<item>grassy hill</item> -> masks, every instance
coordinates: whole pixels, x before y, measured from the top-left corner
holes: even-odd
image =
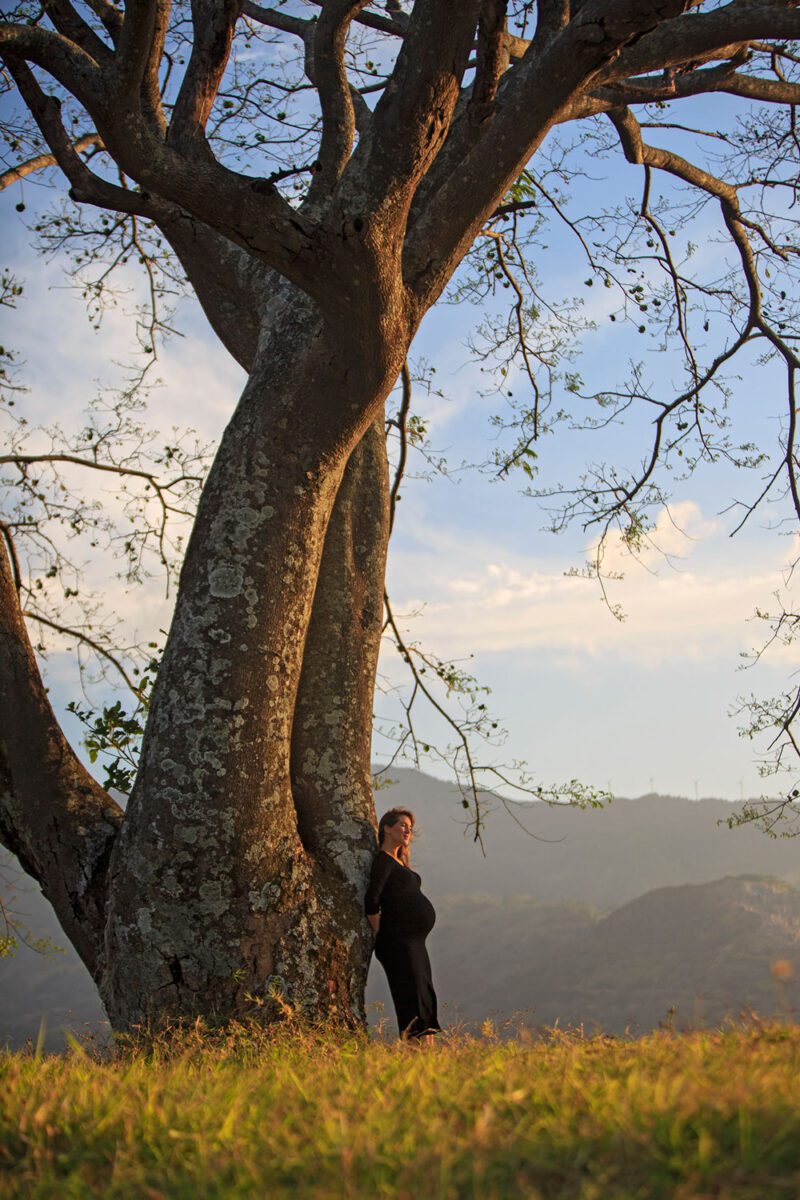
[[[800,1192],[800,1111],[795,1100],[800,1030],[778,1025],[683,1036],[662,1032],[636,1042],[555,1035],[539,1040],[498,1041],[489,1030],[480,1038],[449,1038],[430,1050],[354,1036],[306,1035],[290,1026],[267,1037],[231,1034],[214,1046],[190,1031],[172,1050],[100,1064],[77,1052],[65,1058],[0,1053],[0,1193],[9,1200],[59,1200],[63,1197],[165,1200],[374,1200],[706,1200],[795,1200]]]

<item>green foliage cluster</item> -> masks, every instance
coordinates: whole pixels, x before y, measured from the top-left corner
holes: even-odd
[[[667,1029],[636,1042],[549,1031],[536,1037],[521,1027],[510,1040],[488,1024],[479,1038],[450,1033],[428,1048],[297,1026],[292,1020],[270,1032],[241,1028],[210,1036],[196,1028],[142,1050],[132,1046],[112,1062],[98,1061],[77,1046],[65,1058],[9,1053],[0,1058],[0,1193],[9,1198],[80,1197],[294,1198],[373,1197],[439,1200],[528,1198],[532,1200],[651,1200],[713,1196],[734,1200],[790,1200],[800,1188],[800,1111],[794,1101],[800,1032],[792,1025],[758,1025],[712,1033],[677,1036]]]
[[[141,741],[153,688],[161,657],[151,657],[142,669],[134,668],[134,674],[139,676],[135,706],[130,710],[119,700],[96,708],[86,707],[74,701],[67,704],[67,711],[77,717],[84,729],[83,743],[92,764],[100,760],[105,773],[103,787],[128,795],[132,788],[138,766]],[[148,643],[148,649],[158,650],[157,643]]]

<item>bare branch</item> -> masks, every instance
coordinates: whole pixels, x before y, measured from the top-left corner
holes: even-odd
[[[44,9],[58,32],[85,51],[100,65],[110,62],[114,53],[79,15],[68,0],[44,0]]]
[[[130,136],[130,124],[138,122],[134,115],[107,108],[107,95],[102,102],[89,95],[86,106],[98,119],[98,132],[106,145],[112,145],[122,168],[153,192],[117,188],[91,173],[75,152],[60,119],[58,102],[43,92],[30,69],[17,56],[9,57],[9,68],[59,164],[72,185],[73,199],[159,219],[169,214],[169,202],[176,203],[258,257],[323,301],[331,292],[330,281],[322,277],[305,224],[269,181],[248,179],[228,170],[213,160],[199,163],[166,146],[142,120],[136,137]],[[46,60],[53,44],[64,42],[57,34],[43,40],[48,53],[40,55],[38,40],[27,48]],[[0,47],[9,28],[0,26]],[[40,35],[48,33],[34,28],[22,31]],[[23,37],[18,45],[27,45]]]
[[[787,362],[787,376],[788,422],[785,452],[785,461],[790,493],[796,517],[800,520],[800,488],[798,487],[797,438],[796,372],[797,368],[796,362]],[[794,719],[797,710],[790,716],[790,721]],[[800,748],[795,747],[800,756]],[[797,700],[800,705],[800,692]]]
[[[87,0],[88,6],[102,22],[115,47],[117,46],[122,29],[123,19],[121,14],[109,0]]]
[[[399,37],[404,37],[407,31],[409,19],[407,15],[398,11],[389,16],[383,16],[373,13],[361,13],[355,18],[356,22],[368,28]],[[323,7],[327,0],[310,0],[318,7]]]
[[[407,421],[410,410],[412,395],[411,376],[407,359],[403,365],[401,374],[402,386],[402,400],[396,423],[400,437],[400,453],[390,493],[390,505],[389,530],[391,535],[394,524],[396,505],[400,486],[404,475],[408,452],[408,430]]]
[[[391,629],[397,648],[410,670],[414,681],[414,690],[422,693],[431,705],[454,731],[456,735],[467,765],[468,782],[468,790],[474,806],[475,820],[475,840],[482,844],[481,831],[483,823],[479,790],[470,742],[463,728],[439,702],[423,679],[410,651],[398,627],[388,594],[384,593],[384,600],[388,625]],[[409,702],[405,707],[408,720],[416,696],[413,692]],[[412,724],[410,727],[412,740],[416,741]]]
[[[0,22],[0,54],[10,63],[25,60],[33,63],[46,71],[77,98],[90,111],[100,103],[103,89],[102,73],[94,60],[77,45],[57,33],[39,27]]]
[[[57,159],[54,153],[37,155],[0,174],[0,191],[37,171],[57,165]],[[90,148],[103,149],[102,139],[95,133],[80,136],[71,143],[72,149],[76,154]]]
[[[57,100],[42,90],[30,68],[23,61],[9,60],[9,70],[52,152],[52,156],[71,184],[71,191],[74,199],[126,212],[153,215],[153,207],[143,195],[110,184],[90,171],[80,157],[61,120],[61,107]],[[95,135],[97,145],[103,145],[100,135]]]
[[[800,85],[785,81],[771,80],[736,72],[737,59],[714,67],[696,70],[684,76],[668,70],[661,78],[633,78],[613,87],[598,89],[594,97],[628,104],[644,104],[679,99],[715,92],[769,103],[792,104],[800,103]]]
[[[524,325],[524,311],[525,299],[521,288],[507,260],[502,236],[496,236],[495,242],[499,267],[505,279],[513,291],[515,296],[513,311],[519,348],[521,352],[526,375],[534,396],[532,440],[537,440],[540,432],[540,397],[539,388]]]
[[[133,112],[138,112],[142,91],[151,96],[158,86],[158,71],[170,9],[169,0],[128,0],[115,58],[114,89],[119,100],[127,102]]]
[[[141,478],[153,487],[159,498],[163,498],[164,489],[156,477],[150,472],[64,453],[52,453],[48,454],[14,454],[0,456],[0,464],[16,465],[21,469],[34,463],[48,463],[61,462],[110,473],[120,476],[129,476]],[[181,476],[178,482],[190,479],[194,482],[200,482],[200,477],[187,477]]]
[[[657,27],[624,49],[602,74],[600,82],[605,84],[691,64],[699,65],[712,59],[732,59],[752,42],[765,38],[780,40],[797,38],[800,34],[800,15],[793,0],[779,0],[775,3],[751,3],[747,0],[733,0],[728,4],[706,13],[694,13],[689,17],[677,16],[660,22]]]
[[[25,609],[22,614],[27,620],[32,620],[68,637],[87,645],[90,649],[113,665],[120,675],[127,686],[139,701],[141,698],[141,686],[136,683],[126,670],[119,657],[87,634],[82,630],[62,625],[33,610]]]
[[[241,10],[244,16],[263,25],[296,35],[304,41],[312,22],[283,13],[279,9],[267,8],[250,0],[245,0]]]
[[[630,163],[643,164],[664,170],[731,205],[738,206],[737,189],[691,163],[673,152],[646,145],[642,140],[640,126],[628,109],[614,109],[608,115],[618,132],[626,158]]]
[[[593,494],[604,493],[607,502],[591,512],[586,525],[601,524],[607,533],[611,520],[627,514],[636,529],[636,517],[632,505],[642,494],[646,495],[666,442],[668,450],[677,444],[665,438],[667,419],[690,401],[694,407],[693,423],[707,457],[714,458],[702,427],[700,396],[724,363],[729,362],[745,343],[758,336],[768,340],[785,362],[787,368],[789,420],[783,459],[771,476],[758,499],[748,509],[737,530],[771,489],[782,469],[786,471],[789,490],[796,512],[800,517],[800,490],[797,485],[795,452],[796,424],[795,399],[795,374],[800,366],[796,353],[765,317],[755,255],[747,231],[753,230],[772,252],[785,259],[788,252],[775,244],[765,229],[742,213],[736,187],[697,167],[680,156],[644,143],[640,127],[628,109],[615,109],[608,115],[618,132],[627,160],[645,167],[645,190],[640,213],[661,242],[665,265],[672,278],[679,331],[683,341],[692,378],[691,387],[668,403],[659,404],[652,445],[644,465],[628,483],[615,476],[601,485],[593,484]],[[704,373],[699,372],[684,321],[682,287],[664,232],[649,209],[650,171],[655,166],[719,200],[723,222],[739,255],[743,275],[749,294],[746,321],[732,344],[722,351]],[[685,423],[678,426],[681,440],[689,426]]]
[[[752,251],[745,232],[745,226],[759,233],[775,252],[783,257],[785,253],[777,248],[762,228],[741,213],[736,187],[721,180],[673,152],[646,145],[642,140],[640,127],[629,110],[612,110],[608,115],[617,130],[628,161],[659,168],[719,199],[721,203],[724,220],[739,251],[750,295],[750,310],[749,323],[751,327],[758,327],[783,351],[774,334],[762,321],[760,287]],[[787,351],[793,361],[795,356]]]

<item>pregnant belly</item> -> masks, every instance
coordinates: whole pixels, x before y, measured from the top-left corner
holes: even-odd
[[[436,918],[435,910],[428,898],[421,893],[418,893],[395,911],[382,913],[380,931],[390,937],[425,937],[433,929]]]

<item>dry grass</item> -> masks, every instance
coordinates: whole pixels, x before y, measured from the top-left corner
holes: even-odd
[[[582,1200],[795,1200],[800,1194],[800,1028],[779,1024],[679,1035],[666,1031],[633,1041],[556,1033],[501,1041],[488,1026],[481,1037],[447,1036],[428,1049],[289,1024],[267,1033],[240,1028],[216,1035],[193,1029],[142,1052],[131,1046],[112,1061],[101,1061],[76,1046],[65,1058],[12,1052],[0,1055],[0,1195],[34,1200],[41,1197],[176,1198],[396,1198],[400,1200],[505,1200],[512,1197]]]

